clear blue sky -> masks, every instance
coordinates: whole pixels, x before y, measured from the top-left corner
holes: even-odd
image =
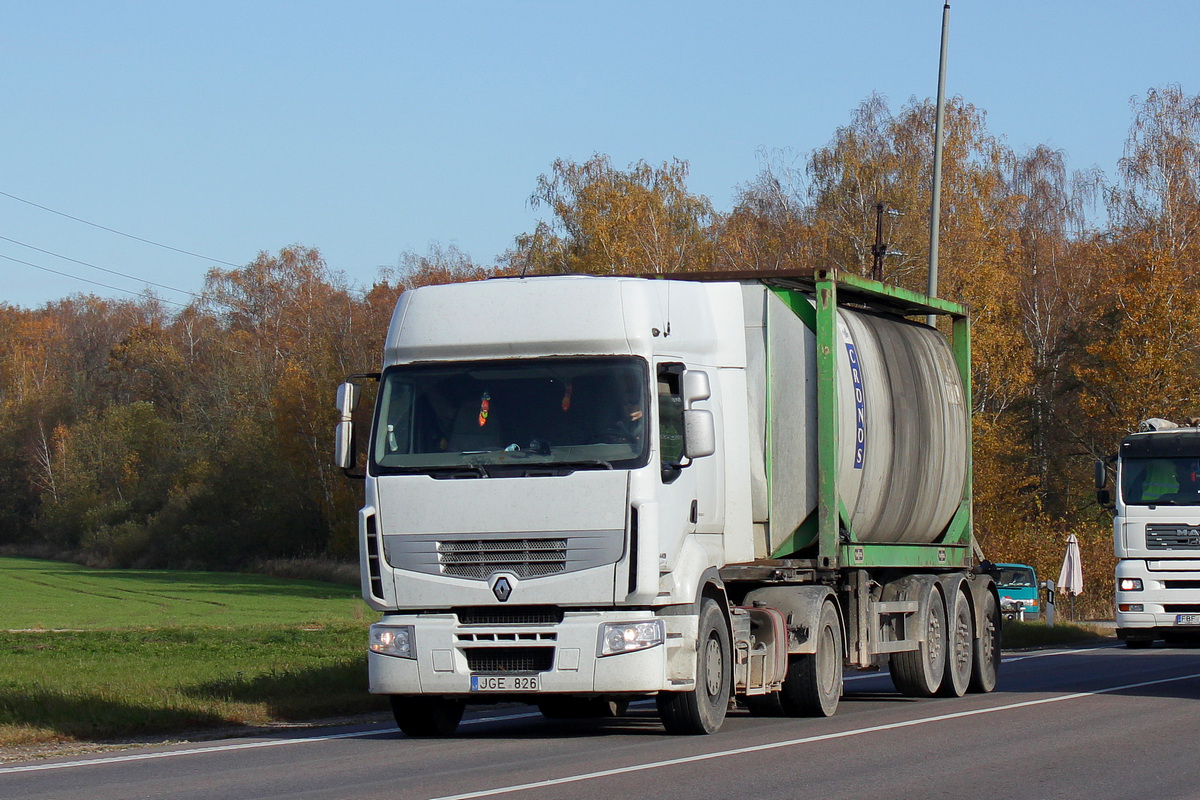
[[[679,157],[691,163],[690,187],[727,211],[737,188],[759,172],[758,150],[788,150],[798,158],[825,144],[872,91],[885,95],[893,109],[936,93],[942,0],[862,0],[858,2],[388,2],[1,2],[0,101],[0,192],[83,220],[234,265],[294,243],[315,246],[357,286],[369,285],[380,267],[395,265],[401,253],[454,243],[478,262],[488,263],[537,222],[527,199],[554,159],[609,154],[617,165]],[[1071,169],[1099,166],[1112,180],[1130,122],[1130,98],[1171,82],[1200,93],[1200,3],[1097,0],[952,0],[947,90],[986,110],[989,130],[1020,150],[1042,143],[1065,150]],[[210,261],[131,240],[0,195],[0,301],[31,308],[80,291],[116,298],[130,295],[18,264],[15,259],[138,292],[147,280],[195,293]],[[22,245],[135,276],[120,278]],[[186,303],[188,295],[159,289],[162,298]]]

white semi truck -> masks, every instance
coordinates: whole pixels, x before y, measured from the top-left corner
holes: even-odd
[[[363,597],[383,618],[369,630],[369,691],[389,696],[398,725],[410,735],[450,735],[468,704],[525,700],[554,717],[620,713],[630,700],[654,697],[664,727],[674,733],[711,733],[720,727],[732,699],[758,714],[831,715],[842,693],[844,667],[889,668],[897,690],[912,697],[992,690],[998,669],[1000,612],[993,576],[972,554],[969,321],[963,307],[864,279],[815,270],[809,273],[683,276],[661,279],[583,276],[508,278],[414,289],[401,295],[387,335],[381,372],[351,377],[338,391],[337,464],[366,483],[359,517]],[[354,410],[365,380],[379,381],[367,446],[356,447]],[[921,322],[928,313],[949,317],[950,339]]]
[[[1117,558],[1115,602],[1117,635],[1131,648],[1148,647],[1157,639],[1172,641],[1200,638],[1200,429],[1155,418],[1140,423],[1138,432],[1124,438],[1115,457],[1096,463],[1096,481],[1099,503],[1114,510],[1114,550]],[[1107,489],[1108,464],[1116,464],[1115,499]]]

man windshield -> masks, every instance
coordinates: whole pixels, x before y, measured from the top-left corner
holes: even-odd
[[[1171,458],[1126,458],[1123,463],[1122,490],[1125,503],[1135,505],[1191,505],[1200,504],[1200,457],[1175,457]]]

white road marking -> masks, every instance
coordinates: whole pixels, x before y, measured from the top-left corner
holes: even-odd
[[[101,757],[80,760],[6,767],[0,766],[0,775],[27,772],[47,771],[80,767],[161,759],[198,754],[245,750],[303,744],[397,733],[400,728],[390,727],[363,731],[298,738],[236,743],[167,751]],[[540,717],[540,712],[525,712],[510,715],[481,717],[464,720],[462,726]],[[1082,650],[1062,650],[1043,652],[1003,659],[1004,663],[1039,657],[1077,653]],[[845,677],[845,681],[862,680],[884,676],[884,671]],[[925,721],[954,718],[954,714],[903,724],[919,724]],[[593,775],[561,780],[582,780],[611,773],[597,773]],[[455,798],[483,797],[489,794],[456,795]],[[1087,695],[1081,694],[1034,702],[1045,702]],[[1130,687],[1117,687],[1089,694],[1100,694]],[[1020,707],[1024,704],[1016,704],[991,710]],[[715,758],[720,754],[712,754],[695,759]],[[795,740],[797,744],[821,739]],[[490,794],[517,789],[497,789]],[[663,762],[660,766],[686,762]],[[644,765],[630,770],[651,768]],[[1192,676],[1166,680],[1183,680]],[[517,788],[533,788],[532,784]],[[434,800],[452,800],[449,798],[438,798]],[[772,746],[786,746],[787,742]],[[740,751],[730,751],[726,754],[734,754]],[[868,732],[874,729],[865,729],[860,732]]]
[[[840,732],[807,737],[698,755],[652,762],[546,780],[433,798],[430,800],[470,800],[521,791],[555,786],[716,759],[851,737],[866,734],[906,728],[932,723],[1089,697],[1149,686],[1200,678],[1200,672],[1189,675],[1135,683],[1086,692],[1081,692],[981,709],[939,715],[884,725],[872,726]]]
[[[300,738],[236,743],[167,751],[103,757],[74,761],[7,767],[0,767],[0,775],[13,773],[41,771],[115,763],[132,762],[175,757],[196,754],[235,751],[338,740],[339,739],[359,738],[400,732],[398,726],[368,730]],[[475,718],[462,721],[461,726],[490,722],[539,717],[539,712],[526,712],[518,714]]]

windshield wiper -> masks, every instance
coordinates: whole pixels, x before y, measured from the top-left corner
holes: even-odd
[[[613,466],[610,462],[597,459],[585,460],[558,462],[547,462],[546,467],[562,468],[574,470],[577,469],[595,469],[612,470]]]
[[[491,477],[483,465],[479,464],[463,464],[461,465],[433,466],[409,466],[388,468],[388,472],[404,474],[425,474],[438,479],[464,477],[468,475],[485,479]]]

